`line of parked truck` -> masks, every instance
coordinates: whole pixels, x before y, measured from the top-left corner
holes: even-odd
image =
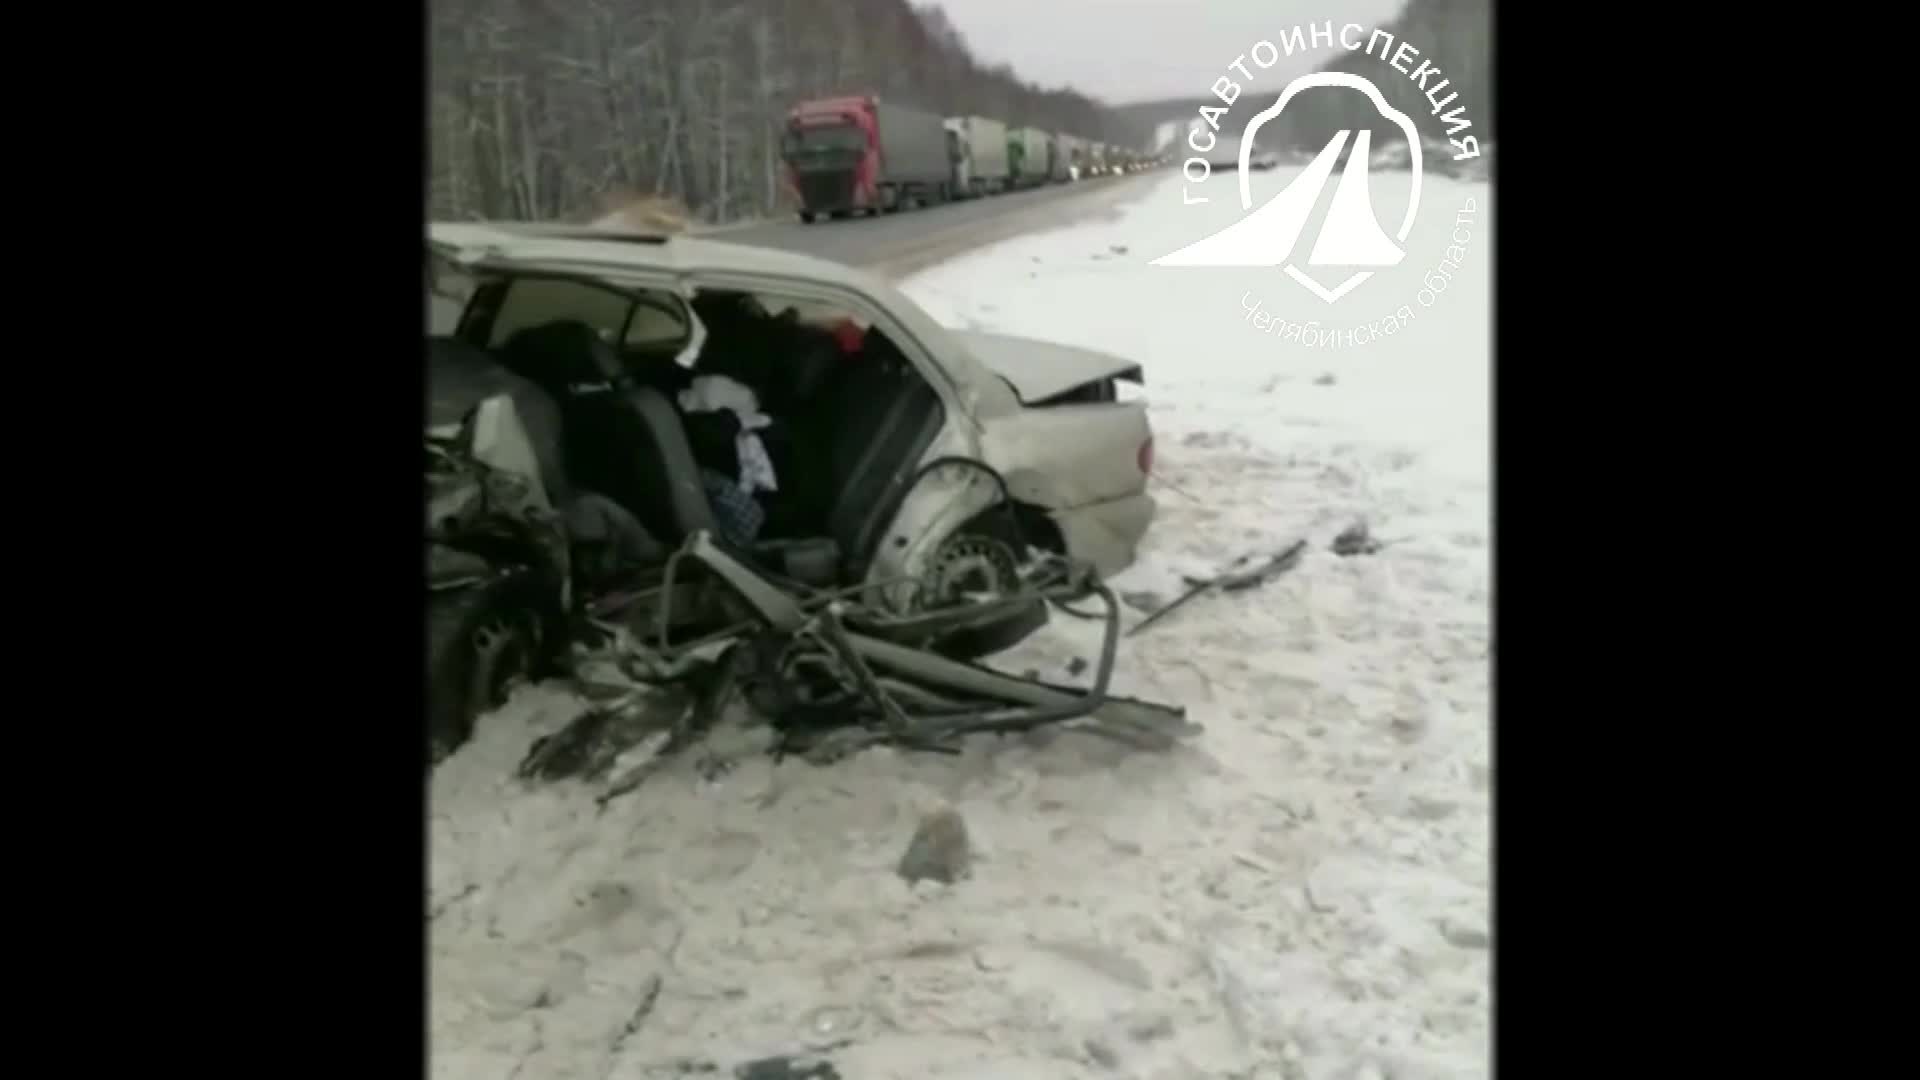
[[[1110,144],[1030,127],[1013,127],[981,115],[945,117],[865,95],[803,101],[789,111],[782,146],[789,187],[797,201],[801,221],[883,213],[1093,177],[1138,171],[1166,164],[1166,160]]]

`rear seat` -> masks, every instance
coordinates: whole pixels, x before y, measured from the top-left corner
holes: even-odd
[[[806,357],[808,368],[802,375],[801,400],[790,414],[791,436],[777,449],[776,466],[781,469],[779,512],[769,531],[778,536],[829,536],[838,544],[850,576],[861,576],[889,507],[880,505],[902,470],[912,468],[919,452],[922,434],[940,409],[939,399],[925,380],[885,339],[875,336],[859,356],[843,356],[831,342]]]

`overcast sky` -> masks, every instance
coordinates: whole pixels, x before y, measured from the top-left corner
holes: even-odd
[[[1347,21],[1370,27],[1391,20],[1406,0],[937,0],[983,63],[1009,62],[1023,79],[1048,87],[1067,85],[1112,104],[1203,95],[1234,60],[1262,38],[1275,41],[1286,28],[1333,19],[1335,32]],[[1263,82],[1287,78],[1319,66],[1329,55],[1320,50],[1287,58],[1261,73]]]

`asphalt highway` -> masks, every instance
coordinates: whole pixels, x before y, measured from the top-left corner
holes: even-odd
[[[1097,178],[882,215],[834,220],[823,217],[810,226],[794,219],[721,228],[704,234],[706,239],[791,250],[901,277],[974,248],[1040,229],[1051,228],[1112,213],[1116,205],[1140,196],[1163,179],[1164,173],[1153,171],[1125,176]]]

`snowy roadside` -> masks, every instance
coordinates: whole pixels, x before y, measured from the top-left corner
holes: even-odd
[[[435,774],[432,795],[431,1047],[435,1077],[644,1077],[680,1058],[722,1062],[825,1045],[844,1078],[1462,1077],[1489,1073],[1488,265],[1493,214],[1489,187],[1430,178],[1428,199],[1478,199],[1471,244],[1444,295],[1394,336],[1353,349],[1306,348],[1252,328],[1241,297],[1307,315],[1277,271],[1174,271],[1145,263],[1211,230],[1171,177],[1112,218],[993,246],[910,279],[904,287],[944,321],[1088,345],[1143,361],[1157,434],[1160,516],[1120,590],[1177,593],[1179,577],[1306,536],[1314,545],[1293,571],[1256,592],[1200,599],[1123,646],[1115,691],[1184,702],[1207,733],[1176,755],[1130,755],[1080,736],[982,743],[957,760],[872,752],[829,768],[751,760],[715,784],[670,772],[597,813],[588,793],[564,787],[525,791],[508,778],[530,740],[572,714],[558,692],[527,690]],[[960,810],[978,849],[971,880],[908,888],[892,871],[920,813],[941,804]],[[1000,665],[1061,678],[1071,657],[1092,658],[1097,628],[1060,617]],[[1391,544],[1373,555],[1338,558],[1326,543],[1357,516]],[[1424,266],[1385,272],[1365,290],[1412,300]],[[653,1004],[631,1037],[622,1034],[644,1000]]]

